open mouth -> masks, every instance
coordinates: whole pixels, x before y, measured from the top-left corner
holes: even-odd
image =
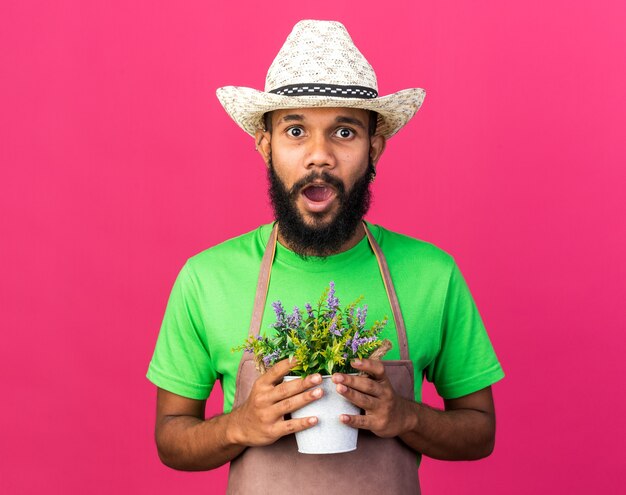
[[[327,184],[312,184],[305,187],[301,192],[303,198],[307,209],[313,212],[321,212],[327,210],[331,205],[336,196],[336,190]]]
[[[322,202],[328,199],[333,194],[333,190],[329,187],[325,185],[312,185],[306,187],[302,192],[310,201],[317,202]]]

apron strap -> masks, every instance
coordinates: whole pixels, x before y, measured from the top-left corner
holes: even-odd
[[[276,249],[277,237],[278,232],[277,227],[278,223],[275,223],[272,230],[262,258],[258,280],[255,297],[253,312],[249,330],[249,336],[258,337],[262,321],[269,285],[270,273]]]
[[[401,360],[409,360],[406,330],[399,303],[386,260],[381,249],[365,222],[363,222],[366,235],[377,260],[391,308],[395,324]],[[265,306],[272,264],[275,256],[278,231],[278,224],[274,223],[261,263],[256,292],[253,313],[249,331],[249,335],[255,337],[259,335],[263,315]]]
[[[383,280],[393,315],[397,333],[397,337],[400,350],[400,356],[402,360],[409,360],[407,337],[405,325],[395,289],[385,257],[379,245],[364,221],[363,223],[367,237],[376,257]]]

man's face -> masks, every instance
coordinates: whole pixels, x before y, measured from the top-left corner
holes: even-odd
[[[294,250],[321,255],[330,254],[340,248],[354,233],[369,205],[369,181],[373,165],[384,149],[384,139],[380,136],[369,137],[369,112],[360,109],[332,108],[280,110],[272,112],[272,133],[257,134],[257,138],[261,138],[261,151],[270,169],[270,196],[283,235]]]

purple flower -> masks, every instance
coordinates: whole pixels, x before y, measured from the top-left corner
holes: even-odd
[[[335,295],[335,285],[332,280],[329,284],[330,289],[328,295],[327,299],[327,303],[331,318],[335,315],[336,311],[339,306],[339,299]]]
[[[302,318],[299,308],[295,306],[291,315],[287,316],[287,320],[286,321],[288,327],[295,330],[299,328]]]
[[[277,301],[273,303],[272,302],[272,306],[276,315],[276,322],[270,325],[275,328],[280,328],[286,326],[285,316],[285,312],[281,302]]]
[[[310,303],[306,303],[305,306],[307,313],[309,318],[314,318],[314,315],[312,307]]]
[[[354,337],[351,342],[351,347],[353,354],[357,354],[359,347],[364,344],[372,342],[376,340],[376,336],[369,337],[365,337],[359,338],[358,336],[358,332],[356,332]]]
[[[272,303],[272,306],[275,312],[277,319],[283,317],[284,315],[284,309],[283,309],[281,301],[276,301]]]
[[[365,324],[367,313],[367,305],[364,305],[363,308],[357,308],[357,318],[359,327],[362,328],[366,325]]]
[[[338,329],[337,328],[337,321],[335,316],[332,321],[331,325],[329,328],[329,332],[337,336],[341,336],[342,334],[340,330]]]
[[[263,362],[266,367],[270,366],[279,355],[279,351],[277,350],[268,355],[263,357]]]
[[[358,335],[359,335],[358,331],[357,331],[354,336],[354,337],[351,342],[351,346],[353,354],[357,353],[358,347]]]

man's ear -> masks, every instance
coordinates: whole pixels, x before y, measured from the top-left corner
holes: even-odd
[[[370,151],[369,151],[372,162],[375,166],[382,155],[385,149],[386,145],[386,140],[384,136],[380,135],[375,135],[370,137]]]
[[[271,154],[271,135],[269,131],[261,129],[258,129],[255,134],[255,148],[259,153],[268,167],[269,165]]]

